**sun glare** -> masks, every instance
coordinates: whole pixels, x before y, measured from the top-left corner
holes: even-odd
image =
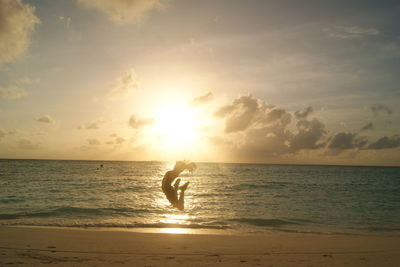
[[[153,132],[156,137],[160,142],[164,148],[169,149],[180,149],[193,145],[193,142],[198,138],[197,127],[197,119],[194,110],[188,106],[175,104],[174,105],[166,106],[159,109],[156,115],[154,124],[152,128]]]

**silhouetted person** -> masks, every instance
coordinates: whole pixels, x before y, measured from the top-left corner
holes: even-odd
[[[166,196],[169,201],[172,205],[180,210],[184,210],[184,193],[188,186],[189,182],[186,182],[183,186],[179,186],[180,178],[176,179],[184,170],[188,170],[191,172],[197,168],[196,164],[183,161],[177,161],[174,166],[173,170],[166,172],[162,181],[162,189]],[[179,199],[178,196],[178,190],[180,190]],[[173,186],[172,185],[175,179],[175,182]]]

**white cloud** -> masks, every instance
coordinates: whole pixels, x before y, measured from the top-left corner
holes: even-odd
[[[137,75],[133,68],[128,70],[129,71],[124,72],[121,76],[117,78],[117,83],[114,88],[110,91],[110,95],[111,97],[120,96],[125,96],[135,90],[139,87],[139,80]]]
[[[29,150],[35,150],[40,148],[39,144],[35,143],[34,143],[31,141],[27,139],[20,139],[17,144],[20,149]]]
[[[198,104],[202,104],[213,100],[214,98],[214,96],[212,92],[209,92],[205,94],[194,98],[192,101],[192,103],[196,105]]]
[[[144,118],[138,119],[133,115],[132,114],[128,122],[128,124],[129,126],[135,129],[139,129],[139,128],[153,124],[154,120],[153,118]]]
[[[115,133],[114,133],[110,135],[110,137],[115,140],[113,141],[107,141],[106,144],[108,145],[112,145],[114,144],[119,145],[125,142],[127,140],[124,138],[119,136]]]
[[[9,99],[16,99],[24,97],[27,95],[27,92],[23,89],[15,85],[11,85],[13,86],[1,87],[0,88],[0,98]],[[1,54],[0,56],[1,58]]]
[[[13,85],[3,86],[2,88],[0,85],[0,98],[9,99],[16,99],[24,97],[28,95],[28,94],[25,89],[21,88],[21,86],[28,86],[39,83],[41,79],[37,78],[33,78],[25,76],[16,81]]]
[[[40,82],[40,78],[33,78],[25,76],[25,77],[20,78],[19,80],[14,83],[19,86],[22,85],[29,85],[36,84]]]
[[[29,46],[31,34],[34,32],[36,24],[40,23],[40,21],[35,15],[35,8],[27,4],[25,4],[20,0],[1,0],[0,5],[0,63],[12,62],[24,53]]]
[[[93,146],[97,146],[101,144],[99,140],[97,139],[89,139],[87,140],[88,144],[88,145]]]
[[[87,8],[96,10],[106,15],[108,19],[117,24],[121,24],[137,23],[142,22],[146,18],[148,13],[153,10],[160,10],[164,8],[167,1],[163,0],[97,0],[75,0],[78,4]]]
[[[117,144],[121,144],[126,141],[125,140],[125,139],[121,137],[117,137],[115,140],[115,143]]]
[[[48,115],[44,115],[36,119],[37,122],[39,122],[53,124],[55,123],[55,120],[50,116]]]
[[[338,26],[336,27],[331,29],[327,29],[325,30],[327,33],[329,37],[343,39],[347,39],[362,38],[360,37],[379,35],[380,33],[379,29],[373,28],[365,28],[357,26]]]
[[[1,139],[6,137],[8,134],[8,136],[12,136],[16,134],[16,131],[15,130],[7,131],[3,129],[0,128],[0,142],[1,140]]]
[[[58,24],[59,23],[63,25],[68,29],[70,28],[71,20],[71,18],[69,17],[59,16],[58,20]]]
[[[82,151],[95,150],[101,145],[101,142],[97,139],[96,138],[86,139],[87,144],[86,145],[82,145],[80,148]]]
[[[105,121],[102,119],[99,119],[95,120],[82,124],[77,127],[77,129],[82,130],[90,130],[99,129],[101,124],[103,124]]]

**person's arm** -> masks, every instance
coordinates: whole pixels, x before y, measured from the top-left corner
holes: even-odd
[[[177,176],[173,171],[167,171],[164,176],[163,180],[163,184],[171,184],[173,181]]]

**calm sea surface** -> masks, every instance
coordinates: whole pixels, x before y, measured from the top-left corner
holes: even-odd
[[[336,233],[400,233],[400,168],[378,167],[303,166],[287,165],[267,165],[199,163],[195,174],[182,174],[182,182],[190,181],[185,200],[186,209],[182,212],[172,208],[161,191],[160,185],[164,173],[171,168],[173,163],[153,162],[70,161],[22,160],[0,160],[0,225],[24,225],[78,227],[166,228],[213,229],[224,229],[250,233],[255,233],[272,231]]]

